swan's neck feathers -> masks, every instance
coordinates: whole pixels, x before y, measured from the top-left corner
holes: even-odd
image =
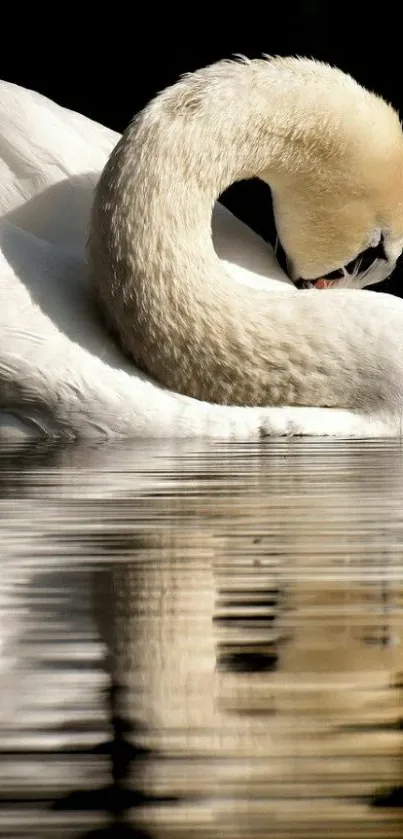
[[[340,195],[340,167],[351,152],[351,136],[358,138],[353,151],[357,159],[349,169],[356,175],[365,158],[366,147],[357,126],[371,117],[375,99],[388,118],[377,122],[371,135],[372,156],[378,153],[387,166],[390,132],[401,132],[397,117],[387,104],[368,93],[342,72],[315,62],[293,59],[224,61],[185,77],[155,98],[133,121],[114,150],[101,177],[94,201],[88,253],[94,288],[107,321],[123,347],[139,367],[174,390],[208,401],[236,404],[297,404],[330,405],[345,404],[347,371],[339,369],[339,337],[329,338],[326,319],[334,314],[335,300],[317,294],[314,313],[304,292],[284,303],[256,290],[234,288],[214,250],[211,235],[211,211],[217,198],[233,181],[258,176],[270,183],[275,195],[294,183],[296,205],[300,183],[302,195],[314,176],[316,190]],[[349,370],[351,403],[358,398],[354,369]],[[350,329],[358,344],[362,336],[353,318]],[[345,125],[346,106],[352,118]],[[359,351],[353,366],[362,362]]]

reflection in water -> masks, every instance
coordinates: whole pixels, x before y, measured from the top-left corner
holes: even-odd
[[[401,837],[403,828],[402,796],[403,774],[402,726],[403,450],[398,443],[326,443],[290,440],[258,446],[112,445],[4,451],[0,457],[0,547],[2,558],[0,593],[0,835],[15,837],[92,837],[123,836],[243,839],[247,837]]]

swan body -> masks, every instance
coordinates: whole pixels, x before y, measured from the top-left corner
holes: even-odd
[[[372,437],[400,435],[401,347],[395,332],[403,323],[402,303],[394,298],[368,297],[369,342],[376,324],[380,341],[387,344],[386,382],[390,388],[389,365],[394,365],[395,402],[366,411],[293,406],[253,407],[227,406],[199,400],[174,392],[136,368],[104,326],[95,305],[85,262],[85,249],[94,188],[120,138],[117,134],[78,114],[61,107],[37,93],[3,81],[0,88],[0,441],[42,436],[61,438],[137,437],[181,438],[199,436],[226,439],[258,440],[274,435],[331,435],[345,437]],[[269,246],[218,203],[214,207],[213,238],[224,269],[231,278],[235,297],[243,288],[292,303],[296,297],[295,287],[280,269]],[[335,292],[306,292],[306,299],[312,300]],[[357,311],[363,291],[350,302]],[[368,364],[373,364],[372,345],[368,346]]]

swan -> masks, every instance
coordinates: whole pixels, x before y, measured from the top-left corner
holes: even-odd
[[[402,133],[396,113],[383,101],[334,68],[302,59],[223,62],[184,78],[153,101],[120,137],[116,133],[32,91],[3,80],[0,92],[0,440],[31,437],[72,438],[146,437],[260,440],[272,436],[296,435],[350,437],[375,437],[400,435],[402,381],[401,338],[403,303],[392,296],[339,288],[330,291],[298,290],[278,266],[270,247],[214,200],[231,180],[258,172],[272,186],[278,232],[294,276],[308,283],[345,265],[363,251],[382,242],[383,254],[364,275],[354,272],[359,283],[370,284],[391,273],[403,243],[401,171]],[[190,154],[192,137],[201,157],[196,167]],[[272,383],[261,368],[266,357]],[[265,122],[253,122],[253,106]],[[263,156],[267,165],[263,173],[257,163]],[[269,140],[274,158],[266,159]],[[213,206],[213,242],[211,246],[211,210]]]

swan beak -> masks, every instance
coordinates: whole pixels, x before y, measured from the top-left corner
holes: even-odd
[[[317,280],[312,282],[312,286],[317,289],[322,289],[332,287],[336,284],[337,280],[325,279],[326,278],[321,278]]]

